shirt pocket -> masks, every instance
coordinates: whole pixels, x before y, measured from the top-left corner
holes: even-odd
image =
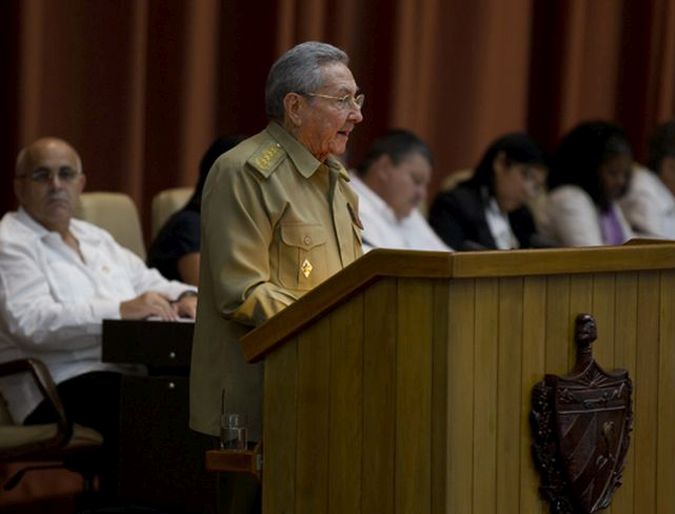
[[[54,260],[47,263],[46,273],[52,298],[56,301],[62,303],[76,303],[85,301],[95,295],[95,285],[89,278],[76,264],[63,260]]]
[[[329,264],[327,258],[327,231],[321,224],[289,224],[280,226],[280,243],[278,247],[278,269],[280,285],[291,289],[308,290],[314,287],[327,278],[330,274]]]

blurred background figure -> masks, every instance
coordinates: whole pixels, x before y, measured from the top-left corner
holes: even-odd
[[[643,236],[671,239],[675,239],[675,121],[671,120],[659,126],[652,135],[649,146],[649,169],[639,166],[634,167],[633,174],[627,194],[620,201],[620,205],[627,220],[635,232]]]
[[[430,224],[445,243],[458,250],[508,249],[540,246],[537,242],[535,220],[525,203],[542,191],[546,182],[547,172],[543,151],[524,133],[509,133],[492,142],[484,154],[471,178],[452,189],[438,194],[431,207],[429,217]]]
[[[352,173],[350,184],[359,196],[359,214],[363,227],[363,242],[364,252],[379,247],[386,248],[445,251],[450,249],[433,231],[417,209],[426,199],[427,189],[432,173],[433,159],[431,151],[421,139],[411,132],[400,129],[393,129],[374,141],[368,151],[356,174]]]
[[[558,147],[552,163],[551,191],[548,203],[548,226],[545,232],[564,246],[619,245],[633,237],[633,233],[616,202],[625,195],[630,182],[633,159],[630,145],[622,129],[613,123],[602,121],[580,123],[564,137]]]
[[[185,206],[177,212],[172,215],[162,227],[152,243],[148,253],[148,265],[157,269],[164,277],[174,280],[179,280],[192,285],[198,285],[199,279],[200,245],[200,223],[201,201],[202,192],[206,178],[213,164],[219,156],[231,149],[244,139],[242,136],[230,136],[219,138],[213,141],[201,159],[199,167],[199,178],[193,194]]]

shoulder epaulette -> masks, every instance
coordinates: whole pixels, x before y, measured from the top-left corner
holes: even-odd
[[[280,144],[275,141],[266,141],[250,157],[247,162],[254,168],[264,176],[268,177],[284,159],[287,154]]]

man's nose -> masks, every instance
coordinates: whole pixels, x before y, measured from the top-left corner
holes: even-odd
[[[363,119],[361,108],[356,108],[351,110],[349,117],[350,121],[355,124],[360,123]]]
[[[51,189],[52,188],[59,189],[63,186],[64,182],[64,180],[59,177],[59,173],[56,171],[52,170],[49,175],[48,179],[48,183]]]

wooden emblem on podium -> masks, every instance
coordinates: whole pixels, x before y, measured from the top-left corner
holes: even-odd
[[[620,484],[632,425],[632,408],[631,403],[632,383],[626,370],[616,370],[610,373],[604,372],[592,357],[591,343],[597,338],[596,320],[589,314],[579,314],[576,319],[575,340],[577,347],[576,363],[572,374],[563,377],[548,375],[533,388],[531,422],[533,433],[533,458],[541,477],[540,492],[549,503],[553,514],[589,514],[605,508],[610,504],[613,493]]]

